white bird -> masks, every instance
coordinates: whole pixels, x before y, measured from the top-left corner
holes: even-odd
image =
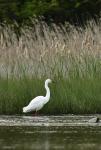
[[[37,112],[39,110],[50,100],[50,90],[48,86],[49,85],[47,84],[52,82],[51,79],[47,79],[45,82],[46,96],[38,96],[33,99],[32,100],[28,105],[28,106],[23,107],[23,112],[25,113],[33,111]]]

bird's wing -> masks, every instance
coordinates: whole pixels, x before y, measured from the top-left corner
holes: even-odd
[[[30,107],[34,107],[35,109],[38,105],[42,104],[44,99],[45,99],[44,96],[39,96],[35,98],[29,103],[28,107],[29,106]]]

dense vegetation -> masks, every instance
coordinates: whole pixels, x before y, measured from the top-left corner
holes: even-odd
[[[101,102],[101,56],[101,20],[97,18],[100,16],[101,2],[100,0],[12,0],[0,0],[0,69],[0,114],[11,114],[22,113],[22,107],[28,104],[29,101],[34,97],[38,95],[45,95],[44,84],[45,79],[50,78],[53,80],[56,80],[56,84],[51,84],[51,100],[41,112],[45,114],[78,113],[101,113],[101,108],[100,110]],[[95,17],[96,15],[96,20],[87,20],[91,17]],[[86,25],[85,22],[81,27],[80,21],[86,21]],[[73,26],[74,23],[80,25],[78,26]],[[51,20],[49,25],[48,23],[49,20]],[[66,21],[72,21],[69,23]],[[73,24],[70,23],[73,21]]]
[[[45,79],[50,78],[56,81],[56,84],[50,84],[51,93],[51,97],[50,101],[41,111],[41,113],[46,114],[52,114],[75,113],[101,113],[101,50],[101,24],[100,19],[97,24],[94,20],[90,21],[84,28],[79,27],[75,28],[75,27],[68,24],[58,26],[53,23],[49,27],[45,22],[41,22],[38,20],[33,20],[33,27],[26,26],[21,28],[21,34],[19,38],[17,36],[11,25],[5,26],[0,26],[0,114],[15,114],[22,113],[22,107],[28,104],[30,100],[34,97],[38,95],[45,95],[44,83]]]
[[[30,17],[37,16],[44,16],[49,20],[50,18],[54,20],[55,22],[59,21],[62,22],[66,20],[71,20],[77,16],[81,18],[88,18],[88,16],[90,16],[99,15],[101,8],[101,1],[99,0],[0,0],[0,20],[2,21],[6,20],[8,22],[12,22],[12,20],[16,20],[18,22],[22,22]]]

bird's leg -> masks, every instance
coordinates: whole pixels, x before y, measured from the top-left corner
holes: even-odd
[[[34,116],[38,116],[38,112],[36,110]]]
[[[37,114],[35,110],[32,114],[34,117],[38,115]]]

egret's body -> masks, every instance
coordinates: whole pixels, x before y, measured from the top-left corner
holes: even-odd
[[[23,107],[23,112],[25,113],[33,111],[37,112],[39,110],[49,101],[50,97],[50,90],[48,86],[48,83],[51,83],[51,80],[49,79],[48,78],[45,82],[46,96],[40,96],[36,97],[30,102],[28,106]]]

